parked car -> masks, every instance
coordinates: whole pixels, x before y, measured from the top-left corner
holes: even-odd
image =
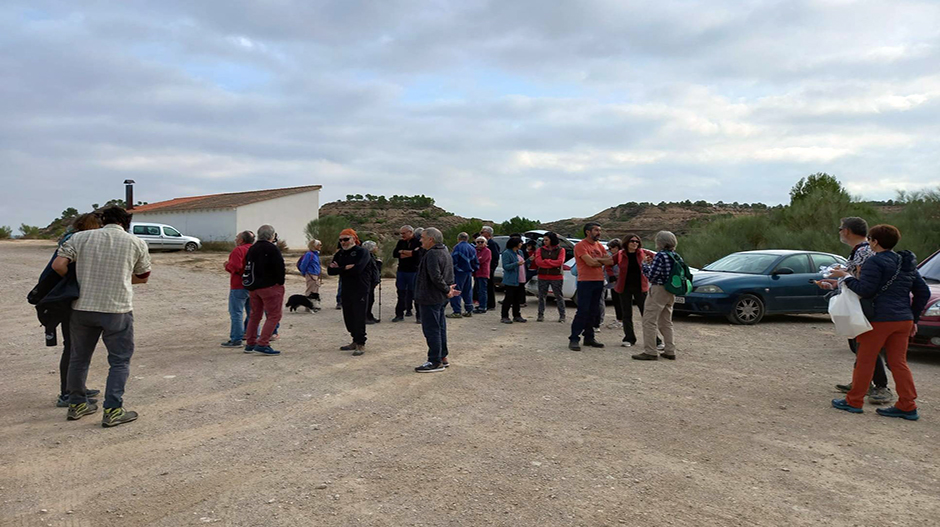
[[[188,252],[193,252],[201,248],[201,240],[195,237],[183,235],[180,231],[170,225],[151,223],[131,223],[129,232],[137,236],[146,242],[150,251],[159,250],[185,250]]]
[[[833,254],[810,251],[784,250],[760,250],[734,253],[706,266],[701,270],[693,273],[693,292],[677,298],[673,311],[678,314],[723,315],[736,324],[756,324],[767,314],[803,314],[828,312],[827,291],[821,289],[812,282],[822,278],[819,268],[837,263],[846,264],[845,258]]]
[[[931,296],[918,324],[918,331],[910,340],[910,345],[940,349],[940,252],[939,250],[919,264],[918,269],[931,290]]]

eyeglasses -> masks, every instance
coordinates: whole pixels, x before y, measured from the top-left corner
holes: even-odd
[[[348,237],[344,237],[339,239],[340,242],[347,242],[351,240],[353,238]]]

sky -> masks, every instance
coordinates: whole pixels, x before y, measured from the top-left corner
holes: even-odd
[[[890,199],[897,191],[940,187],[940,2],[897,0],[660,0],[654,3],[623,0],[536,1],[532,0],[240,0],[82,1],[4,0],[0,16],[0,225],[45,225],[70,206],[86,212],[93,204],[123,197],[123,180],[135,179],[135,198],[149,203],[182,196],[321,184],[321,204],[353,194],[426,194],[455,214],[501,221],[517,215],[544,221],[586,216],[628,201],[787,202],[789,189],[801,177],[820,171],[835,175],[854,194],[869,199]]]

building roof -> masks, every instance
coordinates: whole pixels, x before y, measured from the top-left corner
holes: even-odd
[[[254,203],[321,189],[320,184],[296,187],[209,195],[178,198],[134,207],[129,211],[135,213],[152,212],[180,212],[211,209],[232,209]]]

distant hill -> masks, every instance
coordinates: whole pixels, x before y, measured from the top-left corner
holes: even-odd
[[[444,231],[461,224],[474,220],[481,221],[476,218],[467,218],[455,215],[433,204],[421,204],[415,205],[382,203],[364,200],[330,202],[321,206],[319,212],[320,217],[331,215],[344,217],[349,221],[352,228],[367,234],[373,234],[379,237],[387,236],[398,237],[401,225],[409,225],[416,227],[424,227],[433,226]]]

